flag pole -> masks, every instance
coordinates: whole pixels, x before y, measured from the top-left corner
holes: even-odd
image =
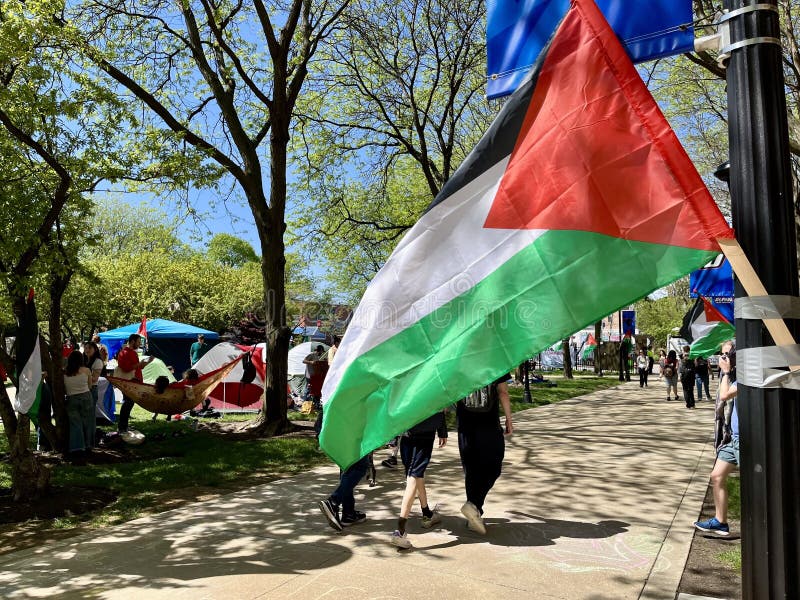
[[[729,45],[721,49],[721,56],[730,56],[727,68],[727,88],[729,113],[730,183],[733,223],[741,247],[769,294],[798,296],[798,273],[787,116],[777,0],[761,0],[757,5],[748,0],[724,0],[726,14],[722,17],[729,25]],[[737,397],[741,444],[741,478],[742,596],[744,600],[800,597],[800,507],[796,500],[800,490],[800,471],[797,467],[797,458],[800,454],[800,392],[786,389],[764,389],[741,385]],[[736,319],[737,344],[742,349],[773,344],[760,321]],[[738,299],[747,295],[741,278],[737,275],[734,293]]]

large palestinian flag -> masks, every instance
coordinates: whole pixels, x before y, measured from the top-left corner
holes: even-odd
[[[735,327],[720,311],[711,301],[702,296],[697,298],[694,305],[685,316],[680,333],[683,338],[691,343],[689,358],[700,357],[707,358],[719,350],[722,343],[735,338]]]
[[[592,0],[575,0],[527,80],[509,100],[491,128],[400,244],[369,286],[342,341],[323,388],[324,420],[319,443],[340,466],[348,465],[427,416],[493,380],[542,349],[701,266],[720,252],[715,238],[733,235],[693,166],[608,24]]]
[[[29,414],[35,421],[38,415],[38,407],[41,396],[42,376],[41,355],[38,324],[32,289],[31,289],[26,302],[24,312],[18,323],[18,330],[16,340],[16,371],[18,379],[17,393],[13,405],[14,410],[21,414]]]

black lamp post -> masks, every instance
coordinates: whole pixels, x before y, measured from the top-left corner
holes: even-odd
[[[529,372],[530,368],[529,364],[529,360],[525,360],[524,365],[524,372],[523,374],[524,378],[523,383],[524,381],[523,403],[532,403],[532,398],[530,389]]]

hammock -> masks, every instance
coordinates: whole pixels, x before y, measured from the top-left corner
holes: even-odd
[[[109,382],[119,389],[123,394],[148,411],[159,414],[176,414],[185,412],[202,403],[219,383],[229,374],[244,355],[242,355],[217,369],[202,375],[195,381],[180,381],[172,383],[160,394],[156,392],[155,386],[132,380],[127,380],[115,377],[108,377]]]

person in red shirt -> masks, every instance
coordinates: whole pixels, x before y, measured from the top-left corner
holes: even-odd
[[[132,334],[117,356],[117,366],[114,372],[114,376],[122,379],[131,380],[142,381],[142,368],[154,360],[154,356],[150,356],[147,360],[141,360],[137,351],[141,344],[141,336],[137,334]],[[118,422],[118,431],[122,432],[127,431],[130,415],[135,401],[124,395]]]

